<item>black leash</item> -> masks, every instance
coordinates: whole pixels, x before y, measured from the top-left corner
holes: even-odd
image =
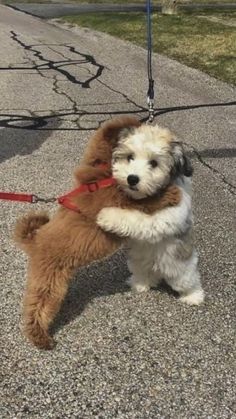
[[[148,50],[147,58],[147,62],[148,82],[149,82],[147,94],[147,98],[148,110],[149,114],[148,121],[150,123],[152,123],[154,118],[154,81],[152,77],[152,15],[152,9],[151,0],[147,0],[147,5],[146,9],[147,13],[147,52]]]

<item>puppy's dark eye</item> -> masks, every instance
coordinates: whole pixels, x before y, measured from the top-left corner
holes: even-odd
[[[154,160],[150,160],[149,163],[150,164],[152,168],[156,168],[158,165],[157,161],[153,159]]]
[[[128,162],[131,162],[129,161],[134,160],[134,156],[131,154],[130,153],[127,157]]]

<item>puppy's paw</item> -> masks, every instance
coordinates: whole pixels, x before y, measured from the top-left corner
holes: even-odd
[[[115,209],[111,208],[103,208],[99,213],[97,217],[97,223],[100,227],[106,231],[110,231],[112,228],[112,219],[113,221],[115,214],[114,216]]]
[[[124,210],[114,207],[110,207],[108,208],[103,208],[99,213],[97,217],[97,224],[104,230],[109,232],[113,232],[118,234],[122,234],[123,229],[121,221],[124,215],[122,211],[124,211]]]
[[[48,335],[38,337],[36,336],[32,336],[28,335],[27,337],[33,345],[37,347],[39,349],[48,350],[52,350],[55,346],[56,343],[55,342],[51,337],[47,336]]]
[[[189,305],[200,305],[204,300],[204,291],[201,289],[193,291],[193,292],[186,295],[182,295],[180,299],[180,301]]]
[[[146,292],[150,290],[150,286],[149,285],[144,283],[136,282],[135,278],[132,275],[129,279],[128,277],[127,283],[132,289],[134,291],[139,293]]]
[[[25,335],[31,343],[39,349],[50,350],[54,349],[55,343],[55,342],[51,336],[45,331],[36,325],[36,327],[29,328],[29,326],[27,327],[22,326],[22,330]]]

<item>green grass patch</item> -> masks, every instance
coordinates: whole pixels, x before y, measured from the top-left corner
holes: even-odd
[[[200,17],[196,14],[185,13],[178,15],[164,15],[157,13],[153,13],[153,47],[154,51],[175,59],[187,65],[204,71],[210,75],[229,83],[236,84],[236,27],[229,26]],[[76,16],[68,16],[62,19],[68,22],[101,31],[131,42],[146,48],[146,18],[144,14],[140,13],[106,13],[101,14],[92,14]],[[230,17],[236,17],[236,11],[231,11]]]

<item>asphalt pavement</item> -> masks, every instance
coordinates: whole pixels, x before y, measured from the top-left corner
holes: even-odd
[[[124,255],[121,251],[108,260],[79,271],[72,283],[66,300],[52,330],[58,345],[52,352],[44,352],[33,348],[23,337],[20,330],[20,311],[26,271],[26,258],[14,246],[11,239],[12,229],[17,218],[29,209],[29,204],[0,202],[1,234],[0,238],[1,322],[1,392],[1,418],[61,418],[146,419],[235,418],[235,255],[235,206],[236,184],[235,166],[236,150],[236,89],[167,58],[155,54],[153,63],[156,92],[156,122],[173,130],[185,143],[195,168],[193,205],[194,209],[196,243],[200,257],[200,269],[206,296],[206,303],[199,307],[183,306],[171,292],[163,287],[141,295],[130,292],[125,283],[128,273]],[[58,195],[70,189],[72,172],[79,161],[89,137],[101,122],[115,115],[132,114],[142,118],[146,117],[146,50],[106,35],[81,28],[61,27],[0,5],[0,190],[32,192],[46,196]],[[49,209],[53,212],[56,208],[50,204]]]

